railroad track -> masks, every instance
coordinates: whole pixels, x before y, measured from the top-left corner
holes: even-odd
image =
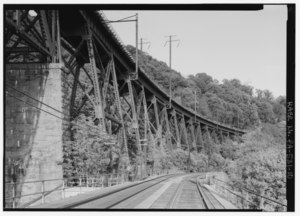
[[[80,201],[64,207],[64,208],[97,209],[104,209],[117,208],[122,205],[122,203],[138,195],[147,190],[149,190],[153,188],[159,184],[175,176],[183,175],[181,174],[171,174],[171,175],[159,177],[156,178],[131,185],[118,189],[112,191],[104,194]]]
[[[196,182],[199,193],[200,193],[204,203],[206,207],[206,209],[225,209],[225,208],[220,201],[215,198],[209,190],[201,185],[198,178],[197,177],[197,182]]]
[[[173,197],[171,198],[166,207],[166,208],[173,209],[225,209],[225,207],[209,192],[206,188],[202,187],[199,181],[200,178],[206,178],[202,176],[204,175],[200,175],[192,177],[187,177],[181,181],[178,186]]]
[[[154,202],[162,204],[159,208],[170,209],[224,209],[224,207],[206,188],[201,186],[199,180],[205,178],[205,174],[194,174],[186,176],[181,176],[187,174],[172,174],[159,177],[145,181],[136,183],[123,187],[117,187],[113,190],[96,192],[94,194],[86,195],[79,197],[69,198],[72,200],[67,200],[48,205],[39,206],[36,208],[76,209],[115,209],[119,208],[124,209],[124,208],[131,209],[136,208],[141,203],[145,203],[144,201],[148,199],[155,192],[161,193],[164,200],[158,197],[148,206],[151,208],[157,208],[158,206],[153,203]],[[179,181],[177,180],[166,183],[171,185],[168,189],[170,193],[163,194],[167,191],[159,191],[166,181],[174,177],[179,177]]]

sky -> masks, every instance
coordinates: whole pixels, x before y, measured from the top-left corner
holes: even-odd
[[[287,9],[286,5],[267,5],[263,10],[257,11],[157,11],[144,10],[136,11],[103,11],[109,20],[118,20],[138,13],[139,19],[139,38],[144,38],[151,43],[149,50],[147,45],[143,45],[143,50],[159,60],[166,62],[169,66],[169,45],[164,46],[168,35],[177,35],[172,39],[181,41],[178,47],[176,42],[172,44],[172,68],[180,73],[185,77],[199,73],[206,73],[216,79],[220,82],[224,79],[232,79],[237,78],[244,84],[250,85],[257,89],[267,89],[271,91],[275,97],[282,95],[286,95],[286,31]],[[124,44],[130,44],[135,46],[135,22],[113,23],[112,25]]]

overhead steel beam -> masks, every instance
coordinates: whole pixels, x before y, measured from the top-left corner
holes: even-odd
[[[45,55],[51,57],[51,53],[44,47],[31,36],[29,35],[23,30],[16,25],[13,21],[6,17],[5,19],[5,23],[7,26],[9,28],[17,35],[20,37],[30,45],[32,46],[40,52]]]
[[[110,50],[113,55],[116,56],[116,57],[128,71],[131,71],[132,69],[128,64],[128,62],[121,57],[120,54],[116,49],[111,43],[110,39],[107,39],[99,29],[99,23],[97,24],[92,20],[90,12],[82,10],[80,10],[80,12],[83,17],[89,25],[91,29],[91,31],[95,34],[96,38],[100,39],[105,42],[101,44],[103,44],[105,43],[108,50]],[[102,22],[101,25],[103,25]]]
[[[121,121],[117,119],[110,114],[106,112],[105,113],[105,118],[106,118],[114,122],[115,123],[116,123],[121,126],[123,125]]]
[[[14,48],[10,47],[6,47],[5,46],[4,51],[6,54],[13,53],[27,53],[34,52],[38,52],[38,50],[34,48],[30,47],[16,47]]]
[[[39,19],[39,16],[36,16],[30,23],[29,25],[25,27],[24,32],[27,33],[30,31],[30,30]],[[21,39],[20,36],[11,47],[10,46],[6,52],[12,52],[12,50],[15,50]],[[19,46],[18,48],[20,48]]]
[[[40,10],[40,14],[41,18],[40,20],[41,28],[44,34],[46,43],[50,51],[52,57],[54,54],[54,47],[53,38],[51,38],[49,23],[47,17],[45,10]]]

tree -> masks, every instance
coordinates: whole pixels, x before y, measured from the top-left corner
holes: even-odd
[[[64,166],[64,175],[67,177],[90,175],[94,176],[101,173],[105,173],[110,172],[113,167],[118,168],[117,159],[120,152],[116,145],[110,144],[114,142],[114,138],[102,133],[100,137],[99,131],[95,130],[95,126],[91,118],[80,115],[74,122],[72,129],[73,138],[72,141],[66,142],[63,147],[64,153],[63,168]]]
[[[269,102],[265,101],[256,101],[256,104],[258,108],[258,113],[259,117],[262,122],[274,122],[274,116],[273,107]]]
[[[286,107],[286,97],[284,96],[278,96],[280,97],[276,98],[276,102],[285,107]]]
[[[240,144],[234,147],[236,153],[232,153],[233,148],[231,147],[231,143],[226,142],[221,149],[221,154],[226,158],[235,157],[231,163],[228,163],[225,169],[229,175],[232,183],[237,186],[245,187],[258,193],[262,192],[266,196],[279,201],[279,202],[286,203],[286,197],[285,190],[286,186],[285,167],[285,127],[281,127],[279,124],[273,125],[275,124],[263,124],[263,125],[261,130],[256,130],[243,136],[243,142]],[[276,205],[269,206],[266,202],[262,204],[267,208],[273,210],[282,210],[282,206]],[[250,201],[257,203],[251,208],[259,208],[260,204],[260,200],[255,197],[250,197]]]
[[[285,120],[285,115],[286,111],[284,106],[279,103],[274,103],[273,105],[273,109],[274,115],[275,115],[278,122],[282,120]]]
[[[211,86],[208,85],[213,82],[213,81],[212,77],[208,75],[205,73],[197,73],[195,76],[191,75],[189,77],[201,91],[204,94],[208,91]]]

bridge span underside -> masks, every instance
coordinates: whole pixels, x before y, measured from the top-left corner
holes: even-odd
[[[96,125],[90,129],[101,136],[111,138],[121,150],[121,157],[125,159],[131,156],[128,152],[128,142],[129,138],[134,141],[136,155],[145,155],[151,146],[160,146],[168,151],[172,151],[179,148],[184,150],[202,152],[203,148],[202,134],[216,133],[220,143],[227,137],[244,134],[246,132],[207,119],[197,114],[173,100],[163,91],[139,68],[137,74],[135,70],[135,62],[108,23],[103,13],[98,11],[70,9],[66,12],[56,8],[49,10],[9,9],[5,8],[5,15],[5,92],[5,121],[6,131],[5,147],[7,180],[14,178],[21,181],[38,180],[51,176],[56,179],[62,177],[62,167],[58,162],[62,160],[63,147],[70,139],[70,128],[79,115],[91,114]],[[34,186],[26,188],[18,188],[19,194],[36,190]],[[19,165],[17,176],[11,176],[10,166]]]

